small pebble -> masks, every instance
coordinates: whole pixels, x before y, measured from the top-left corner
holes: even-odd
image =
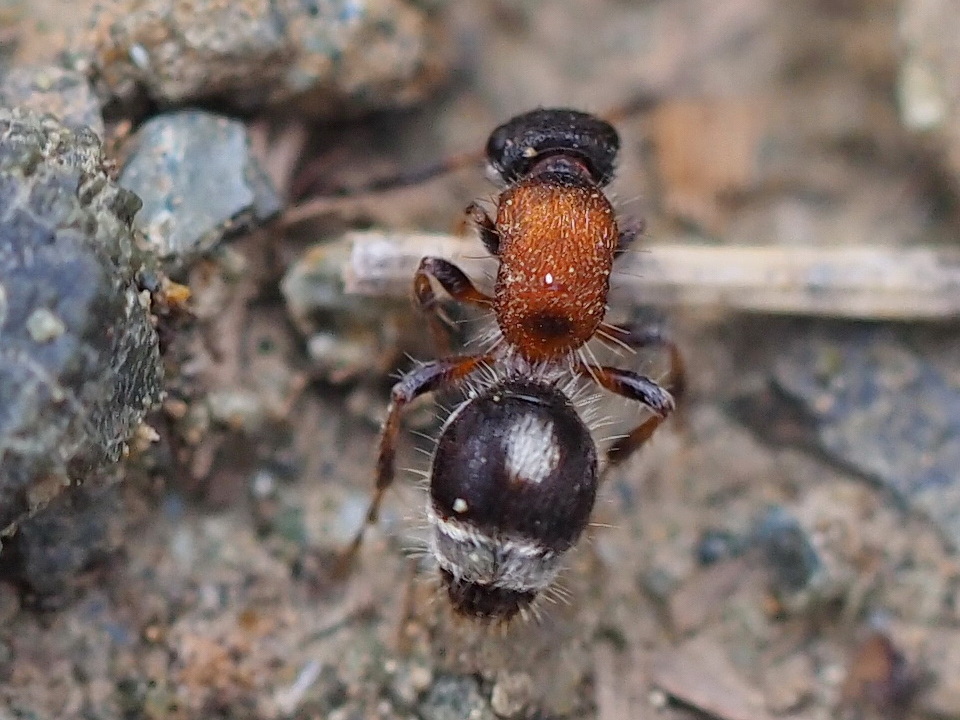
[[[409,667],[405,665],[398,668],[395,661],[389,660],[385,666],[385,670],[392,675],[391,686],[394,695],[407,705],[413,705],[420,694],[429,688],[433,675],[429,668],[420,665]]]
[[[60,337],[65,332],[66,328],[62,320],[46,308],[38,308],[31,313],[26,322],[26,328],[32,339],[38,343],[45,343]]]
[[[533,681],[529,674],[521,672],[504,672],[499,674],[491,694],[491,707],[498,717],[505,718],[520,718],[530,703],[533,686]]]
[[[756,543],[760,547],[773,574],[774,589],[778,596],[787,596],[796,594],[808,588],[822,571],[823,566],[818,553],[806,531],[794,517],[782,507],[773,507],[761,520],[755,533]]]
[[[764,675],[764,691],[767,708],[772,712],[779,715],[791,712],[799,708],[816,690],[816,675],[811,659],[801,652],[796,652],[782,661],[770,665]]]
[[[701,566],[708,566],[724,560],[738,556],[742,551],[742,541],[734,534],[725,530],[713,529],[703,530],[696,547],[696,554],[698,562]]]
[[[931,154],[951,175],[954,182],[960,177],[960,48],[960,17],[954,0],[904,0],[898,5],[899,35],[897,45],[900,57],[897,88],[901,121],[906,128],[922,135],[923,141],[929,145]]]
[[[420,708],[420,714],[424,720],[494,720],[495,716],[480,693],[477,681],[471,677],[441,677],[436,680]]]

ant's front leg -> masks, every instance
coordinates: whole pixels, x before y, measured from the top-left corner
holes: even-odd
[[[499,255],[500,236],[494,221],[489,217],[488,213],[475,202],[469,205],[466,209],[466,215],[478,228],[481,241],[486,249],[491,255],[495,256]]]
[[[478,306],[491,307],[493,299],[477,289],[463,271],[450,262],[441,258],[427,256],[422,259],[414,277],[414,291],[418,307],[426,315],[440,355],[449,353],[447,334],[442,321],[450,322],[442,313],[429,278],[434,277],[449,295],[455,300]]]
[[[651,417],[643,421],[627,435],[614,442],[607,452],[607,468],[620,464],[644,444],[675,409],[675,403],[673,395],[651,379],[628,370],[610,367],[590,366],[581,363],[576,369],[579,374],[593,378],[606,389],[621,396],[640,402],[654,413]]]
[[[625,227],[619,234],[617,246],[614,252],[614,257],[618,258],[628,251],[638,237],[644,233],[646,226],[645,220],[639,219],[625,223]]]
[[[480,365],[490,360],[490,356],[470,356],[441,359],[423,364],[406,373],[392,388],[390,401],[380,440],[377,460],[375,489],[363,523],[350,545],[339,558],[336,573],[341,576],[349,569],[362,543],[364,532],[369,525],[376,523],[384,495],[394,480],[395,472],[395,458],[401,415],[405,407],[416,398],[454,383],[470,374]]]

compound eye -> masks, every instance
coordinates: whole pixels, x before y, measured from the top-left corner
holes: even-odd
[[[498,127],[489,137],[486,148],[486,154],[489,164],[501,181],[508,182],[515,178],[507,176],[511,174],[505,171],[510,161],[508,152],[512,143],[511,128],[508,124]]]

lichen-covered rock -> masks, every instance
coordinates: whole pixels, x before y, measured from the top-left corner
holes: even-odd
[[[40,114],[49,113],[57,117],[63,124],[72,129],[90,128],[102,139],[104,132],[104,123],[99,101],[88,79],[83,73],[51,65],[13,67],[0,81],[0,107],[17,107]]]
[[[200,99],[213,100],[247,110],[267,104],[294,103],[308,113],[330,116],[358,110],[410,103],[423,97],[444,74],[445,54],[439,51],[439,27],[419,5],[405,0],[236,0],[230,3],[210,0],[111,0],[99,3],[73,41],[71,54],[90,70],[108,96],[128,103],[144,96],[161,105],[181,104]]]
[[[76,482],[96,487],[114,480],[113,469],[145,414],[160,399],[162,374],[157,339],[149,314],[149,299],[138,291],[136,276],[148,259],[140,249],[130,223],[140,204],[136,196],[112,183],[105,172],[99,141],[90,129],[71,131],[54,119],[0,109],[0,532],[12,532],[16,523]]]
[[[270,181],[252,153],[246,128],[242,122],[203,111],[189,110],[162,114],[151,119],[138,130],[117,183],[141,197],[143,206],[134,221],[137,228],[143,231],[153,251],[170,269],[181,267],[215,246],[227,233],[267,219],[280,211],[280,200]]]

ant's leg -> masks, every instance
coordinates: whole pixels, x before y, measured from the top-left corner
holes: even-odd
[[[626,222],[624,227],[619,234],[617,246],[614,253],[615,258],[619,257],[625,253],[636,240],[644,232],[646,225],[644,220],[640,219]]]
[[[449,352],[446,330],[441,321],[451,322],[441,312],[429,278],[434,277],[454,300],[480,306],[488,307],[492,305],[493,299],[477,289],[463,271],[447,260],[430,256],[422,258],[414,277],[414,291],[419,309],[426,314],[437,346],[443,355]]]
[[[675,409],[675,402],[673,396],[652,379],[627,370],[609,367],[590,366],[579,364],[576,371],[582,375],[591,377],[608,390],[623,397],[638,401],[653,411],[654,415],[642,422],[626,436],[614,442],[607,452],[608,468],[620,464],[647,441],[657,429]]]
[[[318,182],[329,173],[330,158],[322,157],[308,163],[291,182],[290,195],[298,200],[285,211],[280,220],[284,227],[290,227],[338,208],[344,200],[360,198],[374,194],[417,185],[449,172],[480,163],[485,154],[481,151],[458,154],[419,168],[401,170],[394,174],[372,179],[356,185],[318,188]]]
[[[385,421],[380,439],[377,462],[375,489],[362,526],[358,531],[350,545],[341,556],[337,565],[337,573],[342,574],[351,564],[361,544],[366,527],[377,521],[381,504],[386,491],[394,481],[395,469],[394,464],[402,410],[411,402],[418,397],[460,380],[474,371],[479,365],[490,360],[490,356],[469,356],[436,360],[417,367],[405,374],[393,387]]]
[[[686,390],[686,367],[681,353],[676,343],[661,326],[649,325],[630,326],[625,328],[604,325],[603,329],[605,333],[611,336],[614,340],[636,349],[651,348],[664,348],[669,354],[669,372],[665,384],[677,403],[681,402]]]
[[[431,164],[415,168],[407,168],[390,175],[372,178],[358,185],[328,188],[312,196],[317,197],[352,197],[384,192],[420,184],[447,173],[479,163],[483,160],[484,153],[475,151],[449,156]],[[297,198],[309,195],[311,190],[329,171],[329,158],[322,157],[305,165],[292,183]]]
[[[477,226],[482,243],[491,255],[497,256],[499,252],[500,237],[495,224],[486,211],[474,202],[469,205],[466,210],[467,217]]]

